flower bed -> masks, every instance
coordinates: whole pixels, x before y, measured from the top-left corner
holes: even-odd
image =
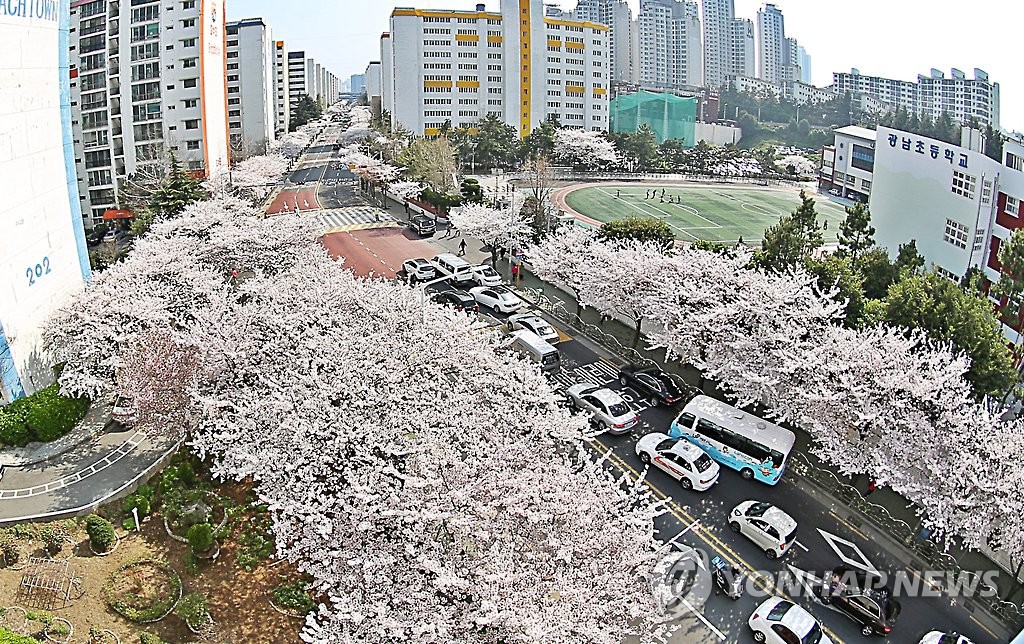
[[[144,623],[159,621],[174,609],[182,594],[182,584],[179,575],[165,563],[154,559],[143,559],[125,563],[113,572],[103,589],[104,599],[111,608],[133,622]]]

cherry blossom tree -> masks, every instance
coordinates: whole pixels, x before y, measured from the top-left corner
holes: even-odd
[[[512,204],[507,208],[495,208],[481,204],[469,204],[453,209],[449,216],[451,223],[463,235],[476,238],[484,242],[490,249],[492,266],[496,265],[499,250],[505,248],[514,250],[525,246],[532,232],[528,218],[522,212],[517,199],[512,199]]]
[[[816,165],[809,159],[801,155],[792,154],[784,157],[776,163],[777,166],[800,177],[813,177],[817,171]]]
[[[606,139],[601,132],[576,129],[563,128],[557,130],[555,137],[556,141],[554,152],[554,161],[578,168],[589,170],[603,169],[619,164],[619,156],[613,143]]]
[[[255,480],[255,494],[270,509],[278,554],[312,577],[315,590],[327,599],[307,620],[302,636],[306,642],[448,642],[545,641],[617,644],[630,636],[643,643],[665,640],[672,632],[646,578],[659,559],[652,520],[663,511],[636,483],[624,486],[588,454],[582,443],[587,421],[558,406],[552,388],[531,363],[497,349],[498,339],[473,317],[421,301],[417,293],[401,284],[360,280],[316,244],[311,230],[253,216],[254,209],[235,199],[222,197],[189,207],[178,220],[157,224],[127,260],[103,274],[49,326],[46,340],[61,350],[63,387],[79,392],[116,377],[124,378],[150,427],[188,433],[191,448],[211,461],[218,477]],[[225,277],[225,270],[247,265],[252,277],[239,281]]]
[[[578,319],[581,315],[584,302],[581,291],[585,284],[594,277],[588,272],[597,265],[590,260],[590,248],[597,240],[597,236],[593,230],[575,225],[567,225],[558,229],[555,234],[549,235],[529,249],[530,263],[535,275],[544,281],[551,282],[570,291],[575,297],[577,304],[576,315]]]

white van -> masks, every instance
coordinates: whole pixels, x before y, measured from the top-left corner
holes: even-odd
[[[442,274],[452,276],[451,282],[457,285],[471,283],[475,281],[473,275],[473,265],[452,253],[444,253],[434,257],[432,261]]]
[[[560,368],[560,354],[556,348],[531,331],[523,329],[508,334],[512,340],[510,346],[532,360],[538,363],[543,371],[550,372],[557,372]]]

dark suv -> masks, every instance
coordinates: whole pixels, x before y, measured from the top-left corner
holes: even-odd
[[[414,216],[410,221],[410,228],[415,231],[421,236],[432,236],[436,231],[436,226],[434,221],[432,218],[422,215]]]
[[[656,366],[640,367],[633,365],[628,365],[620,369],[619,381],[621,385],[631,387],[648,399],[652,407],[660,405],[671,406],[676,404],[682,400],[683,394],[679,387],[671,377]]]
[[[866,571],[852,569],[845,567],[837,567],[824,575],[821,585],[815,588],[815,593],[824,604],[829,605],[848,616],[862,627],[861,631],[863,635],[887,635],[891,633],[896,619],[900,612],[900,604],[892,599],[892,590],[882,583],[879,577]]]

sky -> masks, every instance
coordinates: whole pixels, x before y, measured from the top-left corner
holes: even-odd
[[[812,83],[823,87],[832,83],[832,73],[858,68],[862,74],[909,80],[936,67],[948,76],[954,66],[971,78],[976,67],[987,71],[991,80],[1000,84],[1002,128],[1024,132],[1024,68],[1021,64],[1021,42],[1024,38],[1024,3],[1014,0],[844,0],[774,0],[784,14],[786,35],[797,39],[812,57]],[[478,0],[405,0],[399,3],[370,0],[226,0],[229,20],[262,16],[271,26],[275,40],[285,40],[289,49],[303,49],[342,79],[365,70],[368,61],[379,59],[379,35],[387,30],[390,11],[397,6],[437,9],[473,9]],[[737,17],[756,19],[756,12],[764,3],[756,0],[735,0]],[[575,0],[548,0],[569,10],[575,6]],[[483,0],[489,10],[497,11],[500,0]],[[640,0],[626,0],[637,14]]]

